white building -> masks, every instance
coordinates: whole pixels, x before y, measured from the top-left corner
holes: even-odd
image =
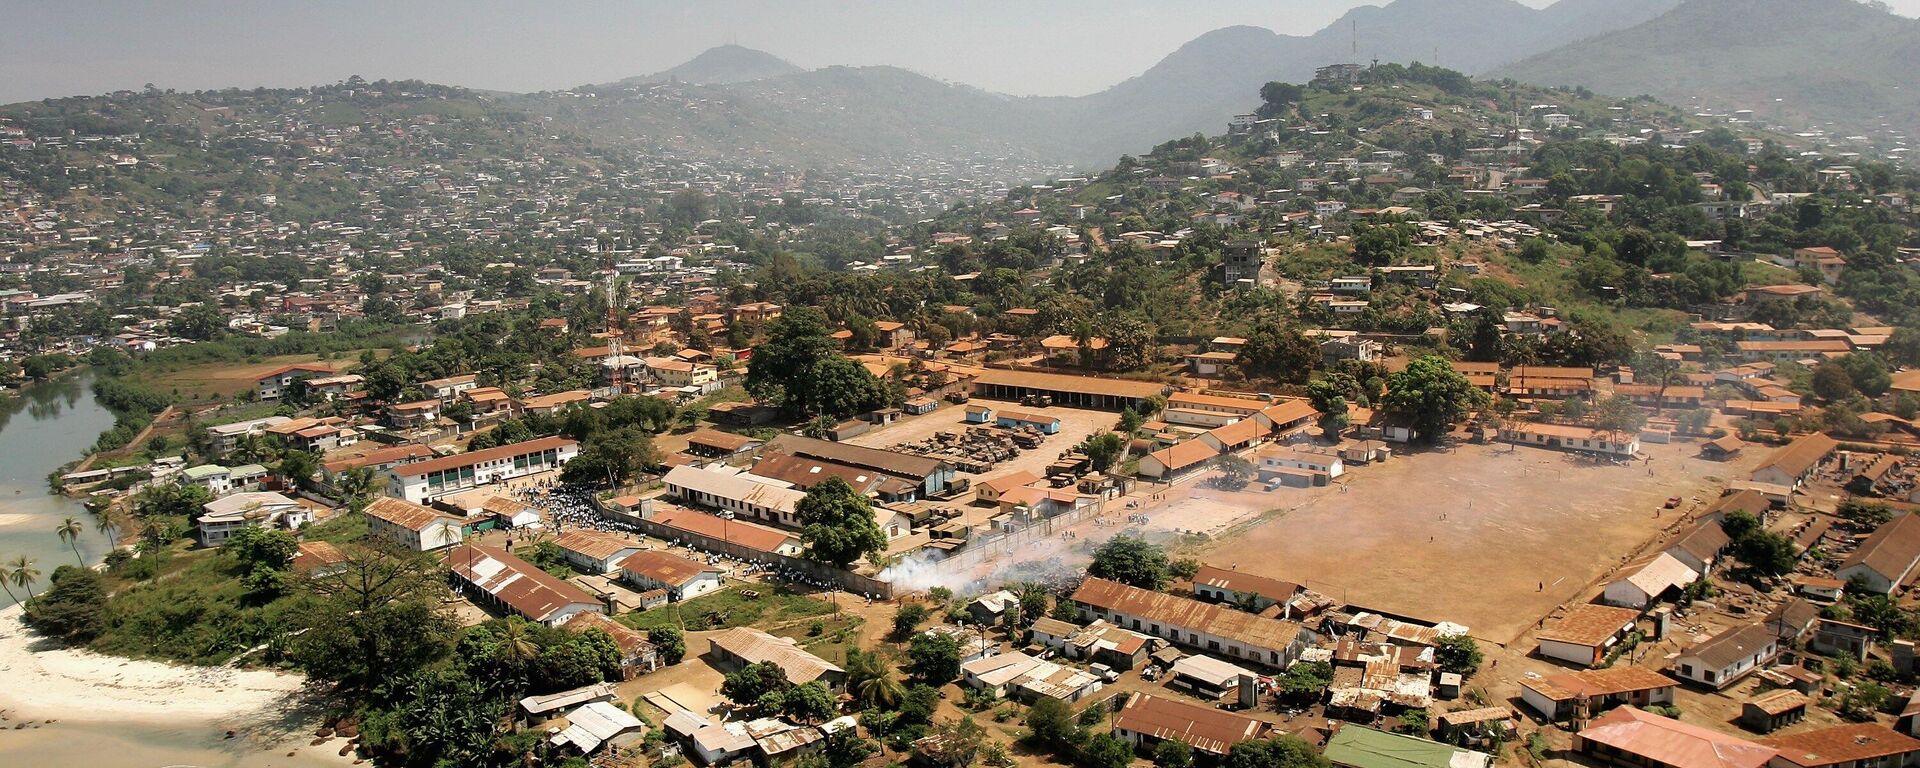
[[[1778,655],[1780,648],[1775,631],[1763,622],[1728,630],[1683,652],[1675,661],[1670,673],[1685,680],[1722,690]]]
[[[387,471],[389,496],[420,503],[472,488],[559,469],[579,453],[579,444],[574,440],[558,437],[546,437],[514,444],[395,466]]]
[[[435,550],[461,543],[464,536],[463,521],[459,519],[402,499],[383,497],[372,501],[363,512],[367,519],[370,534],[387,540],[407,550],[421,552]]]
[[[312,511],[295,500],[275,492],[245,492],[228,495],[202,505],[204,513],[196,518],[196,538],[203,547],[219,546],[237,530],[247,527],[274,527],[297,529],[312,519]]]
[[[790,527],[797,527],[796,507],[807,494],[792,488],[791,484],[730,469],[696,467],[683,464],[670,470],[662,480],[669,494],[691,504],[724,510]]]
[[[624,579],[642,590],[666,589],[671,600],[683,600],[720,589],[724,584],[724,573],[721,569],[657,551],[648,550],[636,552],[622,560],[618,567]]]

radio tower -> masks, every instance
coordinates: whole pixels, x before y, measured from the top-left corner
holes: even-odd
[[[605,262],[608,274],[606,290],[607,306],[606,328],[608,335],[608,362],[611,387],[615,398],[624,394],[624,365],[623,346],[624,336],[619,319],[619,304],[616,298],[618,273],[614,266],[613,255],[609,247],[605,255]]]

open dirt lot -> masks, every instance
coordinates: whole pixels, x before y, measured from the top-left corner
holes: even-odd
[[[244,363],[192,365],[161,373],[154,377],[153,384],[163,390],[177,390],[180,396],[190,399],[203,399],[216,394],[224,398],[228,398],[255,387],[260,375],[285,365],[300,363],[321,363],[342,371],[358,363],[359,352],[340,354],[330,361],[323,361],[316,355],[291,355],[266,358],[257,363]],[[390,353],[386,350],[377,350],[376,354],[383,358]]]
[[[1623,466],[1593,464],[1566,453],[1503,445],[1461,445],[1450,450],[1420,452],[1352,470],[1340,486],[1308,490],[1283,489],[1264,495],[1275,510],[1226,532],[1197,553],[1205,562],[1305,584],[1340,601],[1431,620],[1447,620],[1469,625],[1477,637],[1505,645],[1558,605],[1585,596],[1591,584],[1627,560],[1680,515],[1715,497],[1725,478],[1738,476],[1761,459],[1757,454],[1726,465],[1694,458],[1695,444],[1647,445],[1652,463]],[[1150,510],[1156,527],[1211,528],[1212,519],[1186,527],[1176,519],[1182,504]],[[1679,510],[1655,512],[1670,495],[1687,500]]]
[[[969,404],[985,404],[994,408],[1029,412],[1057,417],[1063,422],[1060,433],[1046,437],[1039,449],[1023,451],[1012,460],[1000,463],[983,475],[960,474],[968,478],[992,477],[1023,469],[1042,475],[1059,454],[1073,448],[1095,433],[1112,429],[1118,420],[1118,413],[1060,407],[1038,408],[1024,407],[1015,402],[999,401],[976,398]],[[965,405],[944,404],[936,411],[920,416],[903,418],[895,423],[849,439],[847,443],[868,447],[889,448],[897,444],[928,439],[939,431],[960,432],[971,426],[962,422]]]

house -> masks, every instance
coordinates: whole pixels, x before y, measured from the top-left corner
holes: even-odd
[[[428,426],[437,421],[443,404],[438,400],[423,400],[421,401],[391,404],[385,407],[384,414],[387,424],[397,429],[415,429]]]
[[[779,637],[751,627],[735,627],[716,633],[710,639],[710,652],[717,660],[739,666],[760,663],[770,663],[780,668],[788,680],[798,685],[819,680],[835,691],[844,686],[847,675],[843,669],[803,649],[791,638]]]
[[[203,513],[195,518],[197,542],[202,546],[209,547],[219,546],[236,531],[248,527],[276,527],[295,530],[313,519],[313,514],[309,508],[297,501],[275,492],[242,492],[221,497],[202,505]]]
[[[1211,707],[1200,706],[1170,698],[1136,692],[1129,693],[1119,712],[1113,716],[1112,732],[1139,750],[1168,740],[1181,741],[1200,753],[1223,758],[1235,743],[1263,739],[1272,727],[1263,721]]]
[[[1201,564],[1192,579],[1194,594],[1198,599],[1249,606],[1256,612],[1264,611],[1270,606],[1287,603],[1305,589],[1299,585],[1266,577]]]
[[[388,495],[418,503],[488,484],[515,479],[559,469],[579,453],[579,443],[571,439],[559,437],[547,437],[502,446],[399,465],[387,470]]]
[[[1750,479],[1757,482],[1796,488],[1813,474],[1820,464],[1838,448],[1838,442],[1822,433],[1800,436],[1786,446],[1776,449],[1751,473]]]
[[[348,567],[346,554],[330,542],[319,540],[308,540],[299,543],[294,557],[290,563],[290,567],[295,573],[311,578],[324,578],[345,571]]]
[[[1216,701],[1237,696],[1243,684],[1250,684],[1259,676],[1255,673],[1222,660],[1198,654],[1181,658],[1170,668],[1168,685],[1185,690],[1200,699]]]
[[[1920,517],[1907,512],[1882,525],[1848,556],[1834,573],[1835,578],[1847,581],[1861,580],[1869,591],[1879,594],[1891,594],[1895,588],[1906,582],[1920,562]]]
[[[1640,451],[1638,436],[1629,433],[1609,432],[1580,426],[1538,423],[1520,423],[1499,428],[1500,439],[1515,443],[1593,454],[1619,459],[1630,458]]]
[[[662,386],[675,388],[704,386],[715,381],[718,376],[717,368],[712,365],[691,362],[672,357],[646,357],[644,362],[647,373]]]
[[[752,453],[767,443],[762,440],[739,434],[717,430],[694,430],[687,435],[687,453],[710,459],[730,459],[742,453]]]
[[[1328,479],[1336,478],[1344,474],[1344,462],[1339,456],[1292,449],[1275,445],[1263,449],[1255,455],[1255,468],[1261,482],[1269,482],[1289,470],[1301,470],[1323,476]]]
[[[1504,705],[1446,712],[1434,717],[1436,737],[1444,742],[1469,746],[1492,746],[1511,742],[1517,736],[1516,713]]]
[[[806,493],[794,489],[788,483],[748,473],[716,468],[702,468],[684,465],[672,468],[662,479],[668,494],[689,503],[731,512],[790,527],[798,527],[799,523],[796,513],[798,503],[806,497]]]
[[[470,373],[430,380],[422,383],[422,387],[436,398],[442,401],[451,401],[463,393],[478,387],[478,375]]]
[[[1666,552],[1658,552],[1639,559],[1625,566],[1618,577],[1608,584],[1603,591],[1602,602],[1611,605],[1643,610],[1665,597],[1678,593],[1681,589],[1699,579],[1701,574],[1676,557]]]
[[[467,592],[480,601],[549,627],[557,627],[579,612],[604,612],[604,606],[597,598],[578,587],[546,572],[501,549],[473,544],[464,544],[449,552],[447,565],[452,578]]]
[[[622,536],[605,532],[579,528],[565,531],[550,540],[570,565],[586,574],[599,575],[615,571],[626,558],[642,549],[641,545]]]
[[[957,478],[956,468],[941,459],[911,455],[875,448],[864,447],[794,436],[784,436],[773,445],[774,450],[794,455],[856,467],[900,478],[920,487],[919,496],[941,496]]]
[[[670,600],[679,601],[720,589],[724,584],[724,570],[658,551],[647,550],[634,552],[620,561],[618,568],[623,578],[642,590],[661,589],[667,590]]]
[[[1615,709],[1594,721],[1574,736],[1574,751],[1603,762],[1638,768],[1764,768],[1778,752],[1774,748],[1628,706]]]
[[[1003,428],[1031,428],[1048,435],[1058,434],[1063,421],[1057,416],[1002,410],[995,417],[996,425]]]
[[[1722,525],[1719,515],[1706,517],[1692,525],[1672,541],[1664,551],[1697,573],[1704,575],[1708,573],[1731,542]],[[1761,512],[1769,505],[1756,494],[1752,494],[1754,498],[1760,499]]]
[[[1671,678],[1641,667],[1621,665],[1610,667],[1575,671],[1538,678],[1522,679],[1521,701],[1552,722],[1583,718],[1620,705],[1644,707],[1673,704],[1677,685]]]
[[[769,453],[757,461],[748,471],[756,477],[769,479],[787,484],[797,490],[805,491],[828,479],[837,477],[845,482],[858,493],[887,502],[911,503],[917,500],[920,485],[889,475],[862,468],[782,453]]]
[[[995,411],[992,406],[976,403],[967,405],[963,411],[963,422],[971,424],[985,424],[995,422]]]
[[[384,447],[356,457],[327,462],[322,465],[322,476],[329,483],[338,483],[341,477],[355,469],[366,468],[378,476],[394,466],[433,457],[432,451],[422,445],[410,444]]]
[[[594,701],[581,706],[567,713],[568,726],[548,739],[555,746],[567,745],[583,755],[590,755],[605,744],[624,744],[640,738],[646,729],[645,723],[618,705],[604,701]]]
[[[683,541],[704,549],[721,549],[749,557],[759,553],[796,557],[804,553],[804,546],[796,534],[743,520],[730,520],[705,512],[677,507],[669,507],[645,517],[646,522],[658,526],[663,537]]]
[[[273,400],[279,398],[287,386],[296,380],[330,376],[336,372],[329,367],[315,364],[291,364],[279,367],[262,374],[256,378],[256,394],[260,400]]]
[[[1085,627],[1078,627],[1066,637],[1061,647],[1067,657],[1105,664],[1116,670],[1131,670],[1146,663],[1153,640],[1146,635],[1121,628],[1102,620],[1096,620]]]
[[[519,408],[524,413],[538,415],[549,415],[557,413],[575,404],[589,402],[593,396],[588,390],[569,390],[553,393],[526,397],[519,402]]]
[[[1164,449],[1152,452],[1137,461],[1137,473],[1143,477],[1169,482],[1206,466],[1214,458],[1219,455],[1218,451],[1206,442],[1199,440],[1189,440]]]
[[[1774,658],[1780,651],[1779,638],[1765,623],[1755,623],[1728,630],[1681,653],[1676,659],[1670,673],[1684,680],[1716,689],[1724,689]]]
[[[1220,454],[1235,454],[1253,448],[1267,432],[1256,418],[1241,420],[1209,430],[1199,436],[1198,440],[1207,444]]]
[[[1029,486],[1039,482],[1043,479],[1028,470],[1018,470],[979,481],[974,484],[977,501],[992,503],[996,502],[1006,493],[1014,489]]]
[[[970,601],[963,608],[976,624],[989,625],[999,624],[1004,621],[1011,615],[1017,614],[1019,609],[1019,598],[1011,592],[1003,589],[982,595]]]
[[[1760,733],[1768,733],[1803,720],[1811,700],[1805,694],[1791,688],[1778,688],[1758,695],[1743,703],[1739,723],[1746,729]]]
[[[1762,739],[1761,743],[1779,751],[1771,763],[1771,768],[1909,768],[1920,764],[1920,740],[1874,723],[1841,725]]]
[[[259,419],[210,426],[206,428],[211,447],[216,454],[231,453],[245,436],[263,434],[267,429],[291,421],[287,416],[272,416]]]
[[[1535,634],[1541,656],[1587,667],[1599,666],[1605,661],[1611,649],[1631,633],[1640,614],[1637,609],[1591,604],[1571,606],[1563,617]]]
[[[1293,622],[1268,618],[1188,598],[1149,591],[1105,579],[1087,578],[1071,597],[1081,611],[1119,626],[1166,639],[1181,645],[1272,668],[1284,668],[1296,659],[1312,633]]]
[[[1874,627],[1822,617],[1816,621],[1808,647],[1813,651],[1835,657],[1843,655],[1850,656],[1857,662],[1864,662],[1878,637],[1878,632]]]
[[[464,537],[463,520],[402,499],[384,497],[373,500],[363,511],[368,523],[369,534],[389,541],[410,551],[422,552],[434,550],[460,543]]]
[[[980,658],[962,665],[963,682],[968,686],[1002,696],[1031,702],[1041,698],[1050,698],[1069,703],[1076,702],[1098,691],[1103,685],[1103,681],[1091,673],[1034,657],[1016,651]]]
[[[1322,751],[1324,755],[1333,765],[1342,768],[1492,768],[1495,759],[1492,755],[1409,735],[1390,732],[1345,722],[1331,735]]]
[[[622,653],[620,663],[624,679],[630,679],[659,668],[662,664],[658,649],[649,641],[644,633],[614,621],[597,612],[579,612],[561,624],[561,628],[571,632],[584,633],[591,628],[608,634]]]

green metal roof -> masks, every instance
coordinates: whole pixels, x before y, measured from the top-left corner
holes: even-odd
[[[1491,756],[1416,737],[1346,723],[1328,742],[1324,750],[1325,756],[1336,765],[1352,768],[1483,768],[1491,764]]]

